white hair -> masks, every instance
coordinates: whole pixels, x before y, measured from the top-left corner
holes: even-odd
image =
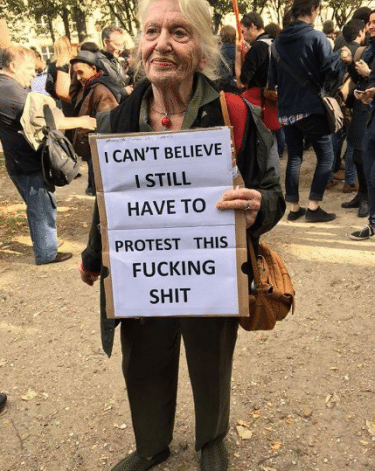
[[[217,78],[217,72],[220,59],[220,55],[218,43],[213,33],[212,26],[212,20],[208,5],[205,0],[176,0],[183,15],[193,26],[195,31],[199,37],[202,53],[205,59],[204,69],[200,71],[209,78],[213,80]],[[148,8],[152,2],[157,0],[139,0],[138,7],[138,16],[141,27],[143,29]]]

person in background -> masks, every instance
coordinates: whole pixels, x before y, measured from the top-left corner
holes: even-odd
[[[114,109],[118,104],[117,98],[121,87],[114,79],[106,74],[98,65],[97,54],[93,52],[84,50],[83,45],[79,54],[70,61],[75,75],[81,86],[75,101],[75,116],[81,116],[88,115],[94,118],[98,112]],[[94,196],[96,193],[90,146],[88,139],[89,130],[77,128],[75,132],[73,141],[73,145],[76,152],[88,165],[88,185],[85,191],[87,195]]]
[[[365,174],[362,155],[364,130],[370,114],[370,107],[360,100],[354,100],[352,118],[348,131],[347,140],[350,145],[354,148],[353,159],[356,167],[359,185],[358,193],[352,200],[343,203],[341,207],[348,208],[358,208],[358,217],[367,217],[369,213],[368,191],[366,174]],[[375,9],[370,14],[368,23],[366,25],[366,30],[369,37],[368,45],[363,54],[361,59],[354,62],[354,59],[348,47],[343,46],[341,50],[341,59],[348,64],[348,71],[358,90],[364,91],[370,86],[369,77],[372,69],[375,65]]]
[[[319,95],[303,85],[295,78],[273,56],[272,60],[273,82],[277,84],[280,121],[283,125],[288,153],[288,159],[285,182],[286,190],[286,201],[290,204],[289,221],[295,221],[304,215],[307,222],[326,222],[334,220],[337,215],[324,211],[320,206],[332,166],[334,156],[332,142],[326,112]],[[320,10],[320,0],[294,0],[292,8],[292,20],[289,26],[281,32],[275,42],[276,50],[280,57],[284,61],[303,79],[313,80],[317,87],[323,88],[325,83],[338,82],[345,71],[345,65],[341,63],[339,55],[333,52],[323,33],[314,30],[313,25]],[[300,170],[303,158],[304,139],[308,139],[312,144],[317,158],[317,162],[310,190],[308,208],[301,207],[299,200],[299,182]]]
[[[37,265],[60,262],[67,260],[72,257],[72,253],[57,252],[56,201],[55,189],[44,182],[42,171],[40,151],[35,151],[20,132],[22,128],[20,120],[25,104],[31,82],[35,74],[35,57],[31,51],[18,46],[11,46],[3,51],[3,67],[0,77],[0,137],[4,153],[7,172],[25,203],[30,233]]]
[[[375,65],[369,77],[369,82],[370,88],[366,89],[363,94],[355,91],[355,98],[366,104],[372,104],[370,116],[365,128],[363,143],[363,162],[367,183],[368,190],[369,212],[368,224],[362,230],[354,232],[350,234],[350,239],[355,240],[364,240],[369,239],[375,236]],[[375,18],[373,21],[373,26],[375,29]]]
[[[30,48],[35,57],[35,69],[36,75],[33,79],[31,83],[31,91],[37,91],[44,94],[49,95],[45,87],[47,78],[46,65],[43,60],[39,52],[34,48]]]
[[[327,20],[323,22],[323,25],[322,30],[326,37],[332,48],[333,50],[334,46],[335,32],[334,26],[334,22],[331,20]]]
[[[123,87],[127,87],[127,77],[119,61],[119,56],[124,48],[125,42],[125,38],[124,31],[120,28],[113,25],[103,28],[102,34],[102,38],[103,48],[101,52],[109,59],[116,68],[118,73],[118,78],[119,84]]]
[[[217,87],[221,90],[228,92],[238,93],[238,89],[236,85],[235,72],[236,40],[236,32],[235,28],[229,25],[227,25],[222,27],[219,34],[220,40],[220,51],[221,55],[219,76],[221,77],[216,82]]]
[[[111,471],[145,471],[165,461],[170,455],[169,447],[173,434],[177,394],[177,381],[181,339],[183,337],[194,398],[196,425],[195,450],[201,450],[200,471],[227,471],[228,457],[224,441],[229,428],[229,418],[232,360],[237,336],[238,318],[228,317],[205,317],[163,317],[139,319],[130,318],[120,320],[123,358],[123,371],[131,410],[137,450],[121,460]],[[99,132],[127,133],[175,131],[222,126],[224,122],[219,93],[209,77],[215,79],[219,62],[219,48],[212,31],[212,19],[206,0],[140,0],[139,5],[139,19],[141,31],[140,50],[142,63],[147,79],[138,83],[130,97],[109,113],[102,113],[98,116]],[[251,108],[246,107],[248,119],[242,145],[237,157],[237,165],[244,179],[246,188],[228,191],[217,204],[217,209],[224,210],[234,209],[245,210],[247,230],[255,240],[275,225],[282,216],[285,207],[278,179],[268,161],[268,153],[258,154],[253,149],[261,149]],[[91,286],[101,272],[101,243],[99,214],[96,205],[87,248],[82,254],[81,278]],[[102,332],[103,346],[107,354],[111,354],[116,320],[106,319],[105,294],[102,290]],[[101,280],[102,289],[105,275],[103,270]]]
[[[69,39],[66,37],[62,37],[54,42],[54,54],[50,63],[48,64],[47,71],[48,76],[46,85],[46,89],[49,94],[57,100],[61,100],[61,106],[65,116],[72,116],[72,107],[69,105],[71,101],[69,96],[70,76],[70,66],[69,61],[75,54]]]
[[[367,24],[369,20],[369,16],[372,10],[369,7],[365,6],[366,7],[361,7],[354,11],[353,15],[352,15],[351,19],[356,19],[361,20],[366,24]],[[343,46],[348,46],[347,42],[344,37],[342,33],[340,33],[335,40],[334,45],[334,52],[340,51]]]
[[[361,47],[359,60],[363,54],[365,49],[366,33],[365,23],[361,20],[357,19],[352,19],[343,27],[342,34],[353,57],[359,53],[355,52]],[[345,167],[344,178],[345,182],[342,189],[343,193],[349,193],[358,191],[358,187],[356,184],[357,171],[356,166],[353,160],[355,148],[347,140],[347,145],[344,157],[345,161]],[[349,93],[345,103],[349,115],[351,120],[353,104],[354,106],[354,95],[353,91],[349,91]],[[346,137],[348,132],[349,124],[346,124],[344,130]],[[348,203],[343,203],[345,207]]]

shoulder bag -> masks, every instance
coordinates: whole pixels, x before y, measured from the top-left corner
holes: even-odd
[[[254,275],[254,279],[251,285],[249,297],[249,317],[239,317],[239,324],[247,331],[256,330],[269,330],[273,329],[277,321],[283,320],[291,309],[293,314],[295,307],[295,295],[290,276],[284,262],[279,255],[266,244],[262,243],[258,243],[258,255],[255,254],[254,245],[248,230],[247,235],[248,255],[250,259]],[[236,124],[233,131],[236,149],[239,149],[238,142],[243,142],[239,135],[244,133],[247,117],[246,113],[239,113],[239,108],[237,105],[235,110],[231,110],[231,100],[226,98],[225,92],[221,92],[220,97],[221,104],[225,125],[231,126],[230,114],[236,116]],[[230,99],[230,95],[226,96]]]
[[[337,100],[333,97],[322,93],[320,86],[307,77],[304,79],[297,74],[288,63],[281,58],[274,43],[271,47],[272,54],[278,63],[296,80],[304,87],[308,87],[312,92],[320,97],[322,103],[325,108],[330,132],[334,133],[340,130],[344,125],[344,115]]]

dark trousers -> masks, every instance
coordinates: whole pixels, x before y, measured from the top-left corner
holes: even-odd
[[[303,156],[304,139],[307,139],[313,147],[317,158],[317,163],[312,181],[309,199],[318,201],[322,200],[327,182],[332,168],[334,156],[331,136],[329,132],[327,117],[323,115],[312,114],[292,125],[283,126],[286,143],[288,150],[288,158],[285,183],[286,191],[286,202],[295,203],[299,202],[299,177]]]
[[[363,142],[363,150],[362,154],[363,162],[364,173],[366,177],[368,194],[369,208],[369,222],[371,226],[375,228],[375,117],[369,125],[365,130]]]
[[[238,318],[146,318],[121,320],[121,335],[123,358],[123,372],[126,383],[138,453],[143,457],[151,457],[167,448],[172,439],[176,406],[177,386],[181,336],[184,341],[189,374],[193,391],[195,410],[196,440],[196,451],[200,450],[203,445],[219,437],[224,437],[229,429],[230,391],[233,354],[237,336]]]

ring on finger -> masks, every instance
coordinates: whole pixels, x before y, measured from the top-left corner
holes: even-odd
[[[247,206],[244,208],[244,211],[248,211],[253,209],[251,202],[248,202]]]

